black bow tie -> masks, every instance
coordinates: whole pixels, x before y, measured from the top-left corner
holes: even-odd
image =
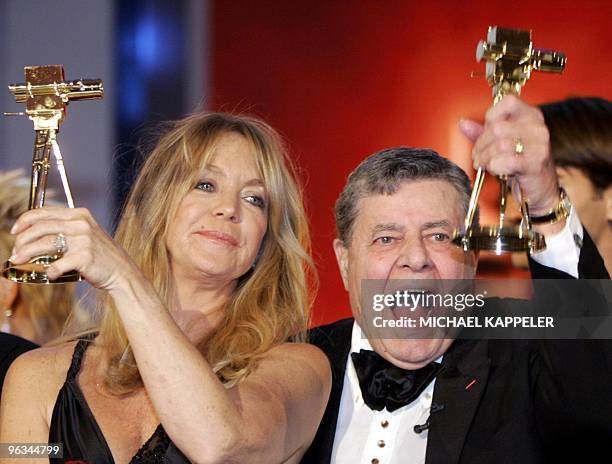
[[[375,352],[367,350],[362,350],[358,353],[352,353],[351,356],[355,367],[364,401],[371,409],[379,411],[385,408],[391,412],[413,402],[431,382],[442,368],[441,364],[433,362],[417,370],[407,370],[398,368]]]

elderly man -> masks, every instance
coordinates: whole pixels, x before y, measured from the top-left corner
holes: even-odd
[[[612,439],[611,348],[605,341],[503,340],[404,339],[364,338],[366,322],[361,300],[363,283],[367,278],[388,281],[398,279],[470,279],[475,275],[477,256],[454,246],[451,241],[453,230],[462,226],[469,198],[469,178],[459,167],[430,150],[394,148],[371,155],[352,173],[336,205],[337,239],[333,242],[341,275],[349,296],[354,317],[314,330],[311,339],[329,355],[334,377],[330,401],[316,437],[302,462],[315,463],[538,463],[567,458],[566,452],[580,450],[585,442],[604,448]],[[548,143],[548,134],[541,112],[514,97],[507,97],[487,112],[484,128],[471,121],[461,121],[460,128],[474,143],[474,165],[485,168],[492,174],[512,174],[529,200],[531,216],[539,223],[534,229],[545,235],[548,248],[531,262],[534,277],[607,277],[603,263],[573,210],[567,218],[563,211],[570,206],[560,191]],[[523,150],[516,150],[517,140],[521,141]]]

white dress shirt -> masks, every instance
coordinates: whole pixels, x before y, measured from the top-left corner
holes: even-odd
[[[413,427],[418,424],[424,424],[429,415],[435,383],[435,380],[410,404],[389,413],[386,408],[380,411],[371,410],[363,401],[357,375],[350,354],[346,366],[345,375],[331,460],[331,464],[398,464],[403,463],[424,464],[427,444],[428,430],[416,434]],[[582,226],[573,207],[563,230],[554,236],[546,239],[547,249],[542,252],[531,257],[540,264],[566,272],[574,277],[578,277],[578,263],[583,234]],[[360,327],[355,322],[352,332],[350,353],[373,349],[368,340],[364,338]],[[443,361],[441,356],[437,361]]]
[[[546,237],[546,249],[542,252],[531,255],[532,259],[541,264],[564,272],[578,279],[578,264],[584,233],[582,225],[573,205],[570,210],[570,214],[562,231],[551,237]]]
[[[385,408],[381,411],[371,410],[363,401],[357,375],[350,354],[347,363],[331,462],[338,464],[358,464],[409,463],[424,464],[428,430],[416,434],[413,429],[416,424],[424,424],[429,415],[435,380],[424,390],[418,398],[410,404],[391,412]],[[361,329],[356,322],[353,326],[350,353],[362,350],[372,350],[369,341],[363,337]],[[436,361],[442,362],[442,357]]]

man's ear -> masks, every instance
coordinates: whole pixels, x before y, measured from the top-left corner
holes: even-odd
[[[348,248],[345,247],[344,242],[337,238],[333,242],[333,246],[338,266],[343,282],[345,288],[348,292]]]
[[[11,308],[15,301],[18,295],[18,284],[7,279],[0,277],[0,309],[7,309]]]

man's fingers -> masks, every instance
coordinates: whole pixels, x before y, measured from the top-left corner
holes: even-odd
[[[471,143],[475,143],[476,141],[484,131],[484,127],[480,124],[474,121],[465,119],[461,119],[459,122],[459,128],[463,135],[467,137]]]
[[[523,159],[513,156],[505,156],[501,157],[498,157],[491,159],[486,167],[487,171],[491,174],[498,175],[516,175],[522,171],[523,167]]]
[[[513,95],[506,95],[499,103],[489,108],[485,116],[485,126],[496,121],[509,120],[515,120],[521,117],[533,118],[534,122],[543,122],[544,118],[540,110],[536,107],[530,106],[519,98]]]

